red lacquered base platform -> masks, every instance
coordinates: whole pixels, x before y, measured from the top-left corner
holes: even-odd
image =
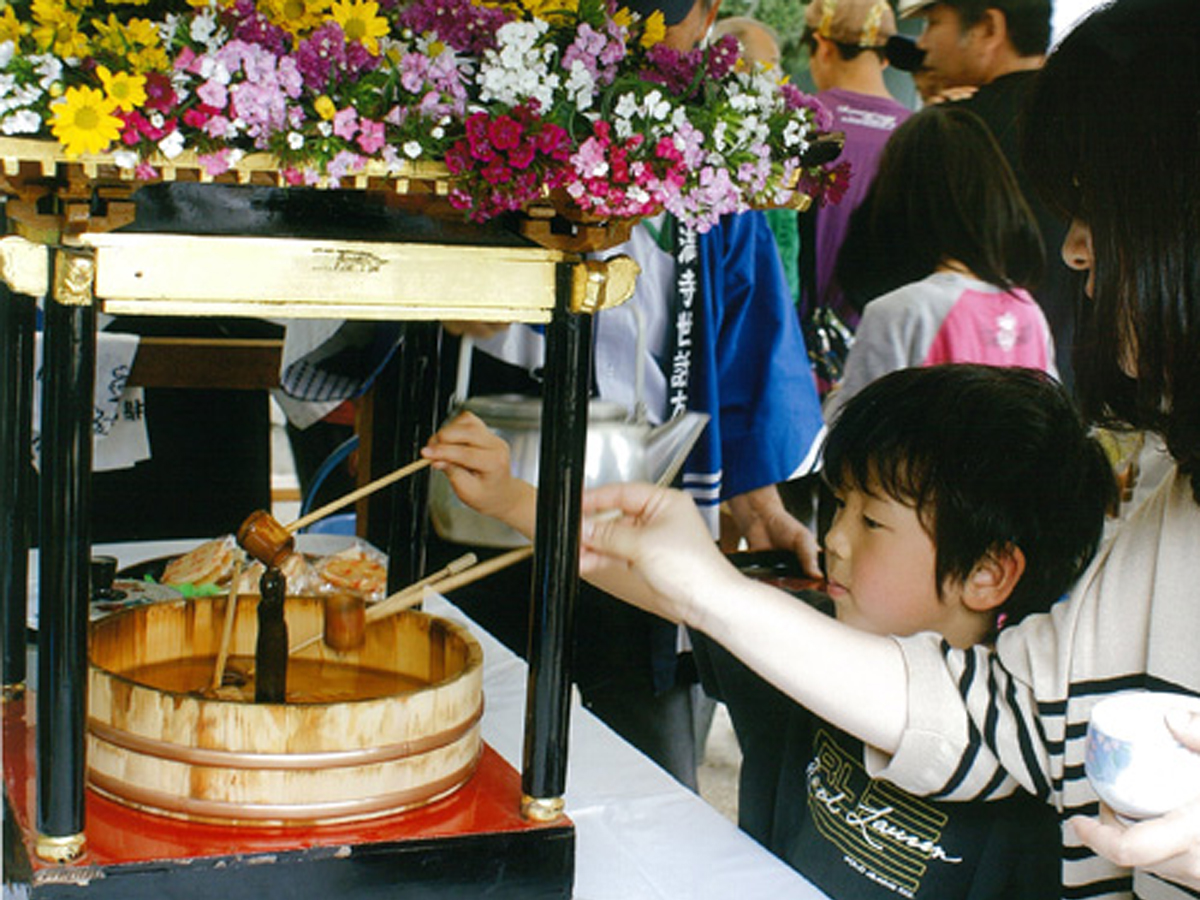
[[[574,827],[566,818],[548,825],[528,823],[519,813],[520,775],[486,745],[476,774],[451,796],[420,809],[356,823],[302,828],[243,828],[181,821],[132,810],[89,791],[86,798],[86,850],[79,860],[67,865],[50,864],[36,857],[34,697],[30,695],[3,704],[5,812],[4,898],[73,898],[91,900],[151,898],[241,900],[321,900],[386,897],[390,900],[481,897],[529,900],[570,897],[574,870]]]

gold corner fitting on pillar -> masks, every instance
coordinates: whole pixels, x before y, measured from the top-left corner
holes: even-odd
[[[563,797],[538,798],[522,795],[520,810],[522,816],[529,821],[546,823],[555,821],[563,817],[565,813],[565,801]]]
[[[68,306],[90,306],[93,301],[93,287],[95,272],[95,259],[90,253],[60,249],[55,255],[55,263],[53,293],[53,300],[61,305]]]
[[[575,265],[573,273],[571,312],[589,314],[619,306],[632,296],[641,267],[629,256],[619,255],[606,260],[588,260]]]
[[[49,862],[62,863],[70,862],[80,857],[85,849],[86,839],[83,833],[73,835],[65,836],[50,836],[38,834],[35,849],[36,855],[40,858]]]
[[[2,685],[2,698],[3,702],[9,702],[17,700],[24,696],[26,691],[26,686],[25,682],[17,682]]]

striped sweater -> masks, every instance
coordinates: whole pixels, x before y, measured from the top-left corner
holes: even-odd
[[[1096,814],[1097,800],[1084,774],[1085,734],[1091,707],[1107,694],[1134,688],[1200,693],[1200,512],[1187,478],[1174,471],[1106,544],[1067,600],[1003,633],[994,648],[952,649],[935,634],[898,639],[909,670],[909,720],[897,752],[889,758],[871,753],[871,774],[892,780],[915,793],[956,800],[998,797],[1010,793],[1018,784],[1053,803],[1064,821],[1075,813]],[[1171,898],[1200,896],[1144,872],[1131,872],[1095,855],[1064,826],[1064,898]]]

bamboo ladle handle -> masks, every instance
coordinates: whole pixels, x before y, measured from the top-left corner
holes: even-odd
[[[398,469],[312,511],[284,527],[290,533],[294,533],[334,512],[335,512],[380,489],[396,482],[430,465],[430,460],[422,458]]]

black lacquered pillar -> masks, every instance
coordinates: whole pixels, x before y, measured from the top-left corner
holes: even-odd
[[[26,638],[28,563],[32,509],[31,455],[30,451],[33,385],[33,350],[36,316],[36,299],[16,292],[0,280],[0,614],[3,618],[3,692],[6,699],[23,693],[26,679]]]
[[[91,501],[92,430],[96,327],[96,311],[92,301],[93,259],[88,255],[61,249],[55,254],[52,291],[45,306],[41,433],[41,474],[37,712],[37,854],[45,859],[65,861],[78,857],[84,848],[85,720],[87,705],[87,643]]]
[[[437,322],[410,321],[403,323],[403,341],[398,352],[398,389],[391,470],[420,458],[419,452],[437,428],[441,329]],[[392,487],[391,520],[387,546],[389,559],[388,590],[392,593],[412,584],[424,576],[429,521],[428,516],[428,472],[420,472],[402,480]]]
[[[533,587],[522,779],[522,811],[530,819],[551,820],[562,814],[567,764],[573,621],[578,588],[579,533],[590,380],[591,316],[566,312],[570,286],[570,266],[558,266],[558,304],[547,330],[536,536],[533,561]]]

